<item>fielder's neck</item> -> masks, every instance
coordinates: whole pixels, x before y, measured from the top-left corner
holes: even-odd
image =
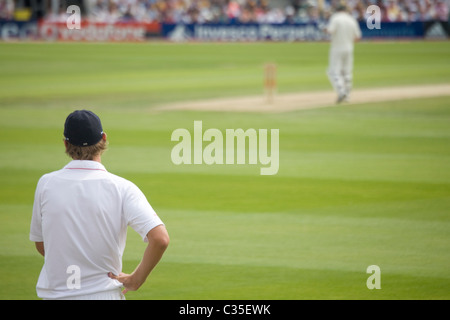
[[[101,163],[101,156],[99,155],[97,156],[95,156],[92,160],[92,161],[96,161],[100,163]]]

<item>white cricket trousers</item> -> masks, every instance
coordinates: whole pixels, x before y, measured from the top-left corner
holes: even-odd
[[[43,299],[46,300],[126,300],[121,288],[120,288],[113,290],[109,291],[105,291],[91,294],[74,296],[58,299]]]
[[[329,55],[329,64],[327,72],[330,81],[334,89],[338,95],[349,95],[352,88],[353,74],[353,51],[340,51],[330,50]]]

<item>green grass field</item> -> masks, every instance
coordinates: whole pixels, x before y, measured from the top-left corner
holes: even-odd
[[[28,238],[35,186],[40,176],[64,166],[69,160],[64,153],[62,138],[64,119],[75,108],[90,108],[101,117],[111,145],[102,160],[108,170],[133,181],[143,190],[169,230],[171,243],[163,259],[140,290],[126,294],[129,299],[450,299],[450,97],[441,97],[380,103],[357,104],[276,114],[197,112],[156,112],[151,109],[160,103],[206,98],[262,94],[263,63],[274,62],[278,64],[278,89],[280,93],[331,89],[325,74],[328,51],[327,43],[187,44],[154,43],[136,44],[108,44],[0,43],[0,299],[36,299],[35,286],[43,261]],[[174,143],[170,139],[172,131],[180,127],[193,131],[194,120],[202,120],[204,128],[280,129],[280,169],[276,176],[259,175],[260,165],[173,165],[170,156]],[[450,83],[450,42],[358,43],[355,60],[355,88],[383,87],[396,85]],[[131,229],[124,257],[124,272],[131,272],[140,260],[145,245]],[[381,270],[381,289],[368,290],[366,267],[377,264]]]

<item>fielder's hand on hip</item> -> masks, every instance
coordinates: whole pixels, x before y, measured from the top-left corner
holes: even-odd
[[[136,291],[145,281],[150,273],[156,265],[159,262],[169,243],[169,235],[164,225],[160,225],[147,232],[148,245],[144,253],[142,260],[133,273],[129,274],[121,273],[119,275],[115,275],[111,272],[107,273],[109,277],[122,283],[124,287],[123,294],[129,291]]]

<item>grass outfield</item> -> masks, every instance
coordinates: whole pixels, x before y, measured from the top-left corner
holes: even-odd
[[[254,44],[0,44],[0,282],[0,299],[36,299],[35,286],[43,261],[28,238],[29,226],[35,186],[41,174],[63,167],[69,160],[63,152],[62,133],[65,116],[75,108],[89,108],[99,113],[111,144],[102,161],[108,170],[131,180],[141,188],[166,224],[171,237],[171,244],[162,261],[139,291],[127,293],[127,299],[450,299],[450,293],[450,118],[449,97],[354,105],[299,111],[281,114],[249,114],[193,112],[153,112],[152,107],[161,103],[180,100],[254,94],[262,92],[262,65],[269,60],[278,63],[279,92],[288,92],[330,89],[325,74],[328,45],[324,43]],[[170,158],[172,130],[185,127],[192,132],[194,120],[203,120],[203,129],[254,128],[280,129],[280,170],[275,176],[259,176],[260,165],[173,165]],[[355,87],[365,87],[450,82],[450,42],[412,42],[408,43],[359,43],[356,49]],[[131,229],[124,257],[124,272],[131,272],[138,262],[146,246]],[[369,290],[366,286],[368,265],[378,265],[381,270],[381,290]]]

